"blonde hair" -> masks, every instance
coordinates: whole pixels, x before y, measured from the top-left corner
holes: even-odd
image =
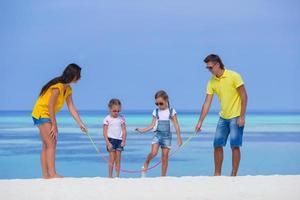
[[[160,91],[157,91],[155,95],[155,99],[159,98],[159,97],[165,100],[166,102],[167,100],[168,106],[170,109],[169,97],[167,93],[163,90],[158,90]]]
[[[108,104],[108,107],[111,108],[112,108],[112,106],[116,105],[121,107],[121,101],[118,99],[114,98],[110,100]]]

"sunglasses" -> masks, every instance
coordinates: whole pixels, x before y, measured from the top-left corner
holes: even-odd
[[[119,111],[121,110],[112,110],[112,112],[117,113],[121,112]]]
[[[165,104],[162,102],[156,102],[155,105],[158,106],[163,106]]]
[[[213,66],[206,66],[206,68],[210,71],[213,69],[216,64],[211,65]]]

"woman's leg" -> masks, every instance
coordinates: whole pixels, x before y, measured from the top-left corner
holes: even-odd
[[[121,158],[121,151],[116,151],[115,167],[116,171],[116,177],[119,177],[120,176],[120,172]]]
[[[169,150],[168,148],[162,148],[162,169],[161,176],[166,176],[168,166]]]
[[[151,151],[148,155],[146,160],[144,164],[144,168],[145,170],[148,169],[148,166],[152,159],[157,155],[159,147],[159,144],[152,144],[152,148]]]
[[[109,173],[108,177],[111,178],[113,177],[113,170],[116,156],[115,152],[109,152],[109,158],[108,169]]]
[[[56,173],[55,166],[55,158],[56,146],[57,140],[50,137],[49,134],[51,128],[51,124],[49,123],[46,123],[39,125],[40,135],[43,142],[43,148],[41,154],[41,161],[42,165],[43,175],[45,178],[58,178],[63,177]],[[49,174],[48,175],[48,176],[45,175]]]
[[[47,163],[47,150],[45,142],[43,142],[41,153],[40,159],[41,161],[41,165],[43,178],[47,179],[48,178],[49,178]]]

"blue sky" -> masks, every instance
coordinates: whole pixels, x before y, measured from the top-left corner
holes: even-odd
[[[78,84],[73,86],[74,100],[79,109],[106,109],[107,101],[114,96],[121,99],[125,109],[149,109],[154,107],[153,95],[157,90],[164,89],[169,93],[172,105],[178,109],[200,109],[205,96],[206,85],[210,76],[202,60],[207,54],[216,53],[222,57],[226,67],[242,74],[249,96],[248,110],[265,111],[299,111],[300,87],[298,75],[300,71],[300,4],[298,0],[276,1],[261,0],[243,1],[234,0],[224,1],[205,1],[195,0],[187,1],[169,0],[135,1],[131,0],[109,1],[92,0],[88,1],[64,0],[43,1],[33,0],[21,1],[1,0],[0,5],[0,68],[1,72],[0,85],[0,110],[31,110],[43,83],[60,74],[68,63],[74,62],[82,66],[82,79]],[[217,110],[220,106],[215,98],[212,109]]]

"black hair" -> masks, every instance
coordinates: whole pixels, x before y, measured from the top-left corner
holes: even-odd
[[[221,69],[224,69],[225,67],[221,59],[218,55],[214,54],[211,54],[207,56],[204,60],[205,64],[206,63],[210,62],[219,63]]]

